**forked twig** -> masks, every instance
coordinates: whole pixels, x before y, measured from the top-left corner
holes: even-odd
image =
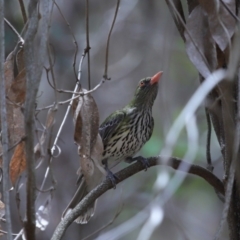
[[[24,40],[18,32],[9,21],[5,18],[4,19],[4,20],[6,23],[12,30],[17,36],[19,40],[22,44],[24,44]]]

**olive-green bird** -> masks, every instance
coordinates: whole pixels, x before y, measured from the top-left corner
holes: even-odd
[[[133,98],[128,105],[121,110],[119,110],[111,114],[100,126],[99,130],[104,146],[103,159],[102,161],[108,173],[108,175],[114,184],[114,175],[109,171],[108,164],[112,169],[112,166],[117,164],[119,161],[124,160],[127,162],[131,162],[139,159],[147,168],[147,161],[143,157],[133,158],[133,157],[151,137],[154,125],[154,120],[152,116],[152,107],[158,92],[158,83],[163,73],[164,72],[159,72],[152,77],[148,77],[141,80],[138,85]]]
[[[103,142],[104,150],[102,158],[102,162],[104,165],[109,177],[114,185],[115,183],[115,177],[108,167],[111,168],[122,160],[128,162],[132,162],[136,160],[140,160],[144,164],[147,169],[149,163],[142,157],[132,158],[150,138],[153,132],[154,122],[152,115],[152,107],[158,92],[158,83],[163,73],[164,72],[159,72],[152,77],[148,77],[140,80],[133,98],[130,103],[121,110],[119,110],[111,114],[101,125],[99,129],[99,132]],[[101,183],[104,175],[98,170],[101,166],[96,166],[96,172],[90,184],[88,186],[83,176],[80,180],[78,189],[63,214],[63,217],[69,212],[94,188]],[[77,218],[75,222],[82,224],[86,224],[94,214],[96,202],[87,209],[85,213]]]

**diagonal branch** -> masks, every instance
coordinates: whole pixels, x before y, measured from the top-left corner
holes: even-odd
[[[185,28],[184,24],[182,23],[186,23],[186,22],[183,10],[182,4],[180,0],[174,0],[172,1],[174,2],[170,3],[171,0],[166,0],[166,5],[167,3],[170,12],[173,18],[175,24],[184,42],[186,41],[184,34]],[[179,15],[176,14],[176,10],[179,14]],[[175,8],[173,6],[174,4]]]
[[[98,198],[109,189],[113,188],[112,182],[107,178],[99,185],[88,194],[66,217],[62,219],[62,220],[56,228],[51,240],[60,240],[68,227],[77,217],[83,213],[85,209],[86,209]],[[202,178],[206,181],[219,192],[224,195],[224,189],[223,184],[220,179],[219,179],[212,173],[206,169],[198,165],[190,164],[181,160],[182,159],[171,157],[167,163],[165,163],[165,157],[151,157],[147,159],[150,167],[158,165],[166,165],[174,169],[178,170],[178,168],[181,164],[181,169],[188,169],[188,173],[198,176]],[[137,162],[132,164],[124,169],[115,174],[117,177],[117,184],[137,173],[145,169],[141,162]]]

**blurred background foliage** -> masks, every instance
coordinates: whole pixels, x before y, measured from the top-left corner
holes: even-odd
[[[170,127],[190,97],[199,85],[197,71],[187,57],[184,44],[178,33],[168,9],[165,1],[151,0],[146,1],[132,0],[122,0],[110,43],[109,62],[109,76],[111,80],[104,83],[93,95],[98,105],[101,122],[112,112],[124,106],[131,100],[137,84],[140,79],[152,75],[161,70],[165,73],[161,80],[158,96],[153,109],[155,124],[154,132],[150,141],[143,148],[139,154],[147,157],[158,155],[164,143],[165,137]],[[151,239],[160,239],[164,240],[177,239],[192,239],[197,240],[212,239],[219,223],[222,206],[213,189],[202,179],[192,176],[188,176],[172,198],[167,203],[164,208],[165,216],[163,223],[154,233]],[[175,173],[168,168],[159,166],[140,173],[130,178],[118,185],[116,190],[110,190],[98,200],[97,210],[93,219],[86,225],[72,224],[68,229],[63,239],[82,239],[112,220],[118,209],[122,207],[121,213],[112,224],[89,239],[101,238],[101,234],[122,225],[147,205],[154,198],[153,185],[159,168]],[[75,191],[77,177],[76,173],[79,163],[76,146],[73,140],[73,123],[70,115],[61,135],[59,145],[62,154],[52,162],[53,175],[57,183],[49,215],[49,224],[46,231],[37,233],[37,239],[49,239],[60,220],[62,212]],[[100,82],[104,72],[105,52],[108,32],[111,25],[116,5],[116,1],[111,0],[89,1],[90,23],[91,88]],[[58,89],[73,90],[76,81],[72,66],[75,49],[72,36],[66,23],[56,7],[54,7],[50,31],[50,43],[54,59],[54,72]],[[85,25],[85,1],[81,0],[57,1],[63,14],[69,23],[78,45],[77,66],[86,44]],[[199,165],[206,166],[205,152],[207,129],[204,108],[197,111],[197,122],[199,130],[199,149],[196,160]],[[5,8],[6,17],[20,33],[22,29],[23,22],[18,1],[5,1]],[[39,92],[38,107],[49,105],[54,101],[54,92],[48,82],[44,71]],[[222,178],[222,169],[218,166],[220,155],[219,148],[215,136],[212,136],[211,152],[215,167],[214,171],[218,177]],[[172,155],[182,158],[188,147],[186,133],[182,132]],[[17,38],[9,28],[5,25],[6,37],[6,56],[12,51],[17,42]],[[13,231],[18,232],[21,226],[16,208],[15,194],[13,190],[12,199]],[[55,136],[68,105],[59,106],[52,138]],[[132,226],[132,230],[118,239],[136,239],[141,228]],[[87,88],[87,62],[85,58],[83,66],[81,82],[83,87]],[[38,185],[44,174],[48,162],[46,161],[37,171]],[[58,101],[70,98],[70,94],[62,93],[58,95]],[[46,112],[42,112],[39,116],[41,122],[45,121]],[[121,163],[116,170],[122,168],[127,164]],[[24,207],[25,200],[21,198],[21,206]],[[35,205],[41,205],[41,197]],[[225,232],[221,239],[227,239]],[[50,64],[46,60],[46,68]],[[26,7],[29,2],[24,1]],[[50,179],[47,185],[51,186]]]

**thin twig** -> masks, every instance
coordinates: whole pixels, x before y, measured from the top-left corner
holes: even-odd
[[[50,48],[49,38],[47,44],[47,53],[49,61],[50,69],[49,67],[52,78],[54,89],[58,88],[57,87],[57,84],[55,78],[54,72],[53,70],[54,62],[52,60]],[[52,17],[53,9],[54,5],[54,1],[51,2],[51,3],[50,20],[48,26],[48,31],[50,30]],[[58,95],[55,89],[54,93],[55,97],[55,102],[56,104],[58,97]],[[48,73],[47,76],[47,78],[49,81],[48,77]]]
[[[172,168],[177,170],[181,170],[188,169],[188,173],[198,176],[202,178],[218,191],[224,195],[224,189],[223,184],[220,179],[219,179],[212,173],[206,169],[198,165],[190,164],[181,160],[182,159],[171,157],[168,162],[165,162],[165,157],[151,157],[147,159],[150,167],[155,166],[159,164],[160,165],[168,166]],[[89,206],[98,198],[104,193],[108,190],[114,187],[112,184],[111,180],[107,178],[103,182],[90,192],[84,198],[69,214],[64,217],[55,230],[51,240],[60,240],[65,232],[67,228],[77,217],[83,213],[85,209]],[[115,174],[117,178],[116,182],[117,184],[137,173],[146,169],[141,162],[137,162],[127,167]],[[180,164],[181,168],[179,169]]]
[[[213,168],[212,164],[211,155],[211,129],[212,131],[211,126],[211,122],[209,113],[207,108],[205,108],[205,111],[207,123],[207,136],[206,151],[207,165],[208,163],[207,169],[212,172],[214,168]]]
[[[54,155],[56,149],[59,149],[57,145],[59,138],[66,120],[72,106],[74,99],[79,97],[80,96],[75,96],[75,94],[73,94],[67,109],[65,115],[59,128],[56,136],[52,146],[51,149],[51,157],[49,161],[50,165],[53,159]],[[74,92],[76,92],[79,87],[80,80],[81,78],[82,69],[82,65],[85,55],[85,53],[83,53],[79,64],[78,77],[77,75],[78,80],[75,87]],[[45,173],[44,178],[41,185],[40,190],[42,191],[43,189],[48,176],[51,169],[50,170],[50,166],[48,166]],[[59,106],[59,103],[58,104]]]
[[[27,17],[24,4],[23,0],[19,0],[19,2],[22,14],[23,17],[23,21],[25,25],[27,21]]]
[[[10,147],[9,146],[8,152],[12,150],[14,148],[20,143],[23,141],[25,141],[26,137],[25,136],[23,137]],[[3,155],[3,153],[1,153],[0,156],[1,158]]]
[[[75,99],[76,99],[83,94],[76,94],[75,96],[71,98],[64,101],[58,102],[57,104],[59,105],[63,105],[70,102]],[[56,104],[54,103],[50,105],[48,105],[48,106],[36,109],[36,111],[39,111],[37,112],[44,110],[48,110],[50,108],[54,107]]]
[[[53,65],[50,51],[49,42],[48,40],[47,49],[48,56],[50,67],[50,72],[52,77],[53,85],[54,89],[57,89],[57,84],[55,78],[54,72],[53,69]],[[56,90],[54,90],[55,102],[55,104],[58,100],[58,95]]]
[[[67,25],[67,26],[69,29],[70,33],[72,36],[74,45],[75,45],[74,59],[73,64],[73,68],[76,79],[78,79],[77,76],[75,67],[76,65],[76,61],[78,50],[78,45],[76,40],[75,35],[74,35],[69,23],[64,16],[60,8],[56,2],[55,0],[54,3],[58,9],[59,12],[62,17]]]
[[[1,118],[1,131],[2,129],[1,138],[3,154],[2,160],[3,158],[3,191],[5,207],[5,214],[7,222],[7,239],[10,240],[12,239],[12,226],[10,209],[9,186],[9,166],[10,158],[8,150],[9,149],[8,128],[7,116],[6,101],[5,82],[4,69],[5,49],[4,40],[5,42],[4,35],[4,0],[0,0],[0,55],[0,84],[1,112],[0,110]]]
[[[119,8],[120,2],[120,0],[117,0],[117,3],[114,16],[113,20],[108,36],[106,49],[105,60],[105,69],[103,77],[106,80],[110,80],[110,78],[108,76],[108,64],[109,50],[110,40],[112,31],[115,23]]]
[[[85,1],[86,5],[86,47],[85,52],[87,53],[88,69],[88,88],[90,91],[91,87],[91,83],[90,70],[90,52],[91,46],[90,48],[89,33],[89,1],[87,0]]]
[[[24,40],[18,32],[9,21],[5,18],[4,19],[4,20],[6,23],[12,30],[17,36],[19,40],[22,44],[24,44]]]
[[[240,22],[240,20],[238,16],[232,12],[232,11],[228,6],[223,0],[220,0],[221,3],[229,13],[236,21]]]
[[[14,240],[18,240],[24,233],[23,229],[21,229],[21,230],[16,236],[14,239]]]
[[[0,232],[7,235],[7,231],[5,231],[1,229],[0,228]],[[17,236],[17,234],[12,233],[12,236]],[[1,239],[1,235],[0,237]]]
[[[186,23],[183,10],[181,1],[179,0],[174,0],[174,3],[175,7],[178,11],[180,16],[181,16],[181,20],[179,20],[179,16],[176,16],[175,12],[174,14],[174,9],[170,3],[171,0],[166,0],[166,2],[168,6],[170,12],[177,28],[184,42],[186,41],[184,34],[185,26],[184,24],[183,26],[183,22]]]

